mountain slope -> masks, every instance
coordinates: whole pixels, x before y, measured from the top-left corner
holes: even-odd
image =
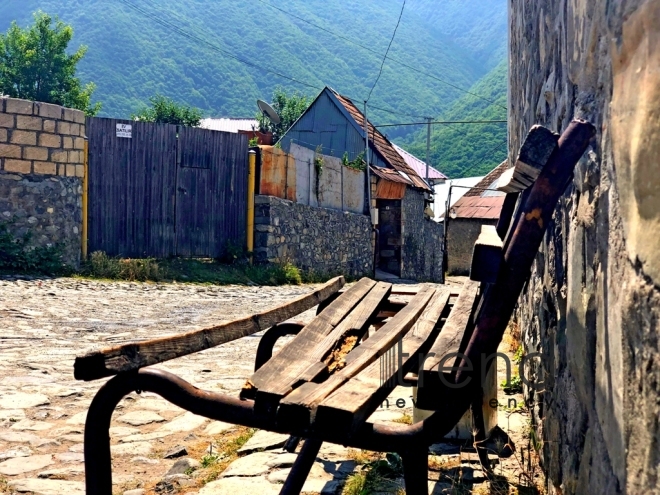
[[[485,175],[506,158],[507,129],[505,123],[489,124],[434,125],[431,136],[430,161],[435,167],[450,178],[456,178]],[[442,114],[438,120],[452,121],[461,120],[506,120],[507,86],[507,62],[505,59],[469,90],[470,92],[489,99],[493,103],[467,94],[458,99],[451,108]],[[426,128],[404,139],[395,139],[400,146],[419,157],[425,157],[426,149]]]
[[[5,31],[13,18],[23,26],[31,21],[31,13],[39,9],[56,15],[75,28],[74,44],[86,44],[90,49],[78,68],[82,82],[93,81],[98,87],[95,98],[103,103],[102,116],[126,117],[157,92],[198,107],[208,115],[252,116],[257,98],[268,99],[277,84],[313,96],[325,85],[362,102],[376,78],[401,7],[400,0],[386,0],[362,2],[325,2],[321,0],[290,0],[278,2],[277,6],[366,46],[377,53],[366,50],[273,8],[268,0],[249,3],[226,0],[189,0],[185,2],[149,2],[145,0],[101,1],[91,0],[23,0],[0,4],[0,30]],[[429,0],[413,0],[412,8],[406,8],[389,55],[460,88],[468,88],[481,78],[487,69],[480,59],[497,51],[484,55],[484,47],[455,42],[454,36],[429,21],[425,12],[431,9],[440,20],[452,15],[462,23],[468,15],[450,1],[446,12]],[[398,115],[376,110],[369,114],[375,121],[392,122],[411,118],[404,115],[437,115],[447,110],[462,93],[448,85],[387,60],[370,102],[375,106],[395,111]],[[315,87],[304,86],[264,71],[265,67],[305,82]],[[261,68],[250,67],[231,57],[239,57]],[[134,10],[127,3],[138,7],[143,13]],[[227,53],[210,48],[210,43]],[[478,0],[490,5],[493,0]]]

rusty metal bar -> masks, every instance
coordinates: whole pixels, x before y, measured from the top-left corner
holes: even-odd
[[[260,339],[255,358],[255,372],[268,361],[272,356],[274,346],[279,338],[288,335],[297,335],[304,326],[304,324],[296,322],[287,322],[283,323],[280,323],[269,328]]]
[[[411,425],[378,425],[366,422],[354,436],[344,439],[332,434],[309,434],[305,431],[293,432],[281,428],[270,419],[255,414],[253,401],[240,399],[221,394],[200,390],[177,376],[161,370],[143,368],[139,370],[117,374],[101,388],[89,407],[84,434],[86,486],[87,493],[97,495],[112,495],[111,460],[109,430],[112,413],[121,399],[130,392],[138,390],[156,393],[172,403],[195,414],[220,421],[282,433],[292,433],[316,439],[367,450],[387,452],[410,452],[416,449],[425,450],[431,444],[441,439],[463,414],[442,416],[436,413],[422,422]]]
[[[400,453],[403,464],[404,471],[405,491],[406,495],[428,495],[428,446],[416,446],[408,450]]]
[[[301,492],[308,475],[313,465],[317,455],[322,445],[322,440],[312,439],[306,439],[302,448],[291,469],[280,492],[280,495],[297,495]]]

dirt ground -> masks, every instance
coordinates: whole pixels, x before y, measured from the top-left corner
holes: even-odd
[[[68,278],[50,279],[3,278],[0,282],[0,356],[0,493],[84,494],[83,434],[86,411],[94,395],[104,381],[78,382],[73,377],[73,359],[93,349],[206,327],[263,310],[313,290],[313,285],[272,287],[212,286],[94,281]],[[208,495],[226,493],[277,493],[291,463],[291,455],[281,452],[281,439],[259,433],[248,441],[258,446],[237,459],[233,453],[224,476],[217,472],[223,460],[207,456],[206,445],[225,445],[223,438],[235,438],[242,432],[231,426],[192,415],[150,393],[132,394],[124,399],[115,413],[111,427],[114,492],[118,494],[181,493]],[[253,370],[255,353],[260,334],[158,365],[203,389],[236,395]],[[472,453],[457,452],[436,456],[429,479],[433,493],[508,493],[537,472],[516,454],[494,468],[503,478],[498,482],[485,481]],[[306,491],[339,494],[348,476],[361,470],[360,456],[342,447],[324,446]],[[524,409],[502,408],[498,412],[498,423],[527,454],[527,417]],[[392,396],[407,399],[405,408],[378,410],[371,419],[385,421],[403,421],[413,415],[409,389],[396,389]],[[181,457],[164,458],[176,447],[185,447],[189,453]],[[296,320],[308,321],[315,313],[311,309]],[[178,461],[180,471],[162,482]],[[179,461],[190,459],[185,470]]]

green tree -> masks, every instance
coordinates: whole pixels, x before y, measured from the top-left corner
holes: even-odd
[[[22,30],[14,21],[5,34],[0,34],[0,93],[13,97],[56,104],[85,111],[89,115],[95,115],[101,108],[101,103],[91,104],[91,98],[96,86],[92,83],[82,85],[79,79],[75,77],[77,65],[88,49],[83,45],[70,56],[66,51],[73,36],[73,27],[40,11],[34,14],[34,24]]]
[[[195,127],[199,126],[202,118],[202,110],[187,105],[178,103],[167,97],[158,94],[149,98],[150,106],[143,108],[136,113],[131,115],[131,119],[144,122],[165,123]]]
[[[256,117],[259,122],[260,132],[272,132],[275,142],[279,140],[282,136],[289,128],[304,112],[308,107],[311,102],[308,97],[297,92],[289,95],[279,86],[273,92],[271,105],[280,118],[280,123],[276,125],[271,122],[267,117],[259,112]]]

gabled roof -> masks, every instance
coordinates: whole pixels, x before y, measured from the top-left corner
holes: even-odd
[[[397,145],[393,144],[394,149],[402,156],[407,164],[417,172],[420,177],[425,178],[426,176],[426,163]],[[433,167],[429,166],[429,180],[447,180],[446,176]]]
[[[456,202],[452,207],[455,214],[455,218],[461,218],[465,219],[469,218],[489,220],[498,220],[504,200],[505,194],[499,191],[493,191],[497,185],[499,178],[508,167],[508,161],[504,161],[503,163],[496,167]]]
[[[430,191],[431,189],[413,168],[409,166],[401,155],[397,151],[392,143],[369,122],[367,122],[369,138],[375,149],[381,156],[385,162],[394,169],[407,175],[412,183],[414,187]],[[350,99],[341,95],[327,86],[323,91],[327,90],[348,113],[355,123],[358,128],[364,129],[364,118],[362,113],[353,103]]]

